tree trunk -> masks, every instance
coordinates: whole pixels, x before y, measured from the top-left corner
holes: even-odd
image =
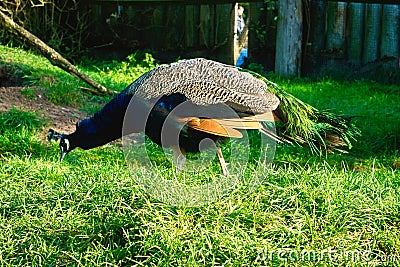
[[[294,76],[299,76],[301,73],[302,41],[302,7],[301,0],[279,0],[279,13],[278,17],[276,51],[275,68],[275,72],[279,75],[287,77]]]
[[[27,41],[44,56],[54,65],[57,66],[83,81],[91,86],[96,89],[96,92],[100,94],[111,93],[116,93],[108,89],[99,83],[93,80],[74,66],[57,52],[37,37],[16,23],[10,18],[6,15],[0,11],[0,23],[5,27]]]

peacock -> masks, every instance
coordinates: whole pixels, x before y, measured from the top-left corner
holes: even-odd
[[[147,137],[160,146],[172,148],[177,172],[183,169],[188,152],[199,152],[199,144],[206,138],[210,139],[217,145],[216,152],[223,175],[229,174],[219,143],[230,138],[241,138],[243,130],[258,130],[262,133],[279,142],[307,145],[314,151],[327,150],[345,151],[346,147],[350,148],[359,132],[351,119],[314,108],[286,92],[277,85],[257,73],[203,58],[180,60],[170,64],[161,64],[141,76],[110,101],[99,111],[92,116],[77,123],[75,132],[69,134],[59,133],[50,128],[49,140],[60,140],[61,162],[67,153],[78,147],[86,150],[100,146],[122,137],[122,134],[144,132]],[[265,126],[275,121],[279,127],[277,134]],[[126,115],[130,115],[128,129],[123,133],[122,129],[126,120]],[[179,108],[184,104],[184,108]]]

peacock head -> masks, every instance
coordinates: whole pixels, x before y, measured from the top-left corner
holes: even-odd
[[[68,135],[64,134],[61,134],[52,129],[49,129],[48,141],[55,140],[55,141],[60,140],[59,147],[60,145],[60,161],[62,161],[67,153],[71,151],[72,149],[70,141]]]

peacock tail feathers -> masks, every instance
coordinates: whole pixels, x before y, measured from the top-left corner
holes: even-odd
[[[275,94],[280,99],[280,103],[278,107],[274,112],[282,123],[277,123],[280,133],[285,136],[289,140],[301,145],[308,145],[313,152],[320,152],[321,150],[346,152],[343,148],[347,146],[351,150],[352,144],[361,133],[350,118],[334,114],[328,111],[321,111],[304,102],[285,91],[276,84],[270,81],[258,73],[245,69],[239,69],[242,71],[247,72],[266,83],[268,92]]]

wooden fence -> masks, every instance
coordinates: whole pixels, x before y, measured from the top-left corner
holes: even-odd
[[[356,65],[368,63],[386,57],[399,57],[399,51],[400,13],[400,5],[387,5],[356,3],[334,2],[314,1],[314,5],[310,6],[310,13],[315,15],[318,19],[311,22],[313,27],[310,33],[311,39],[311,44],[315,53],[324,52],[333,55],[338,58],[346,59]],[[325,36],[325,43],[321,36]]]
[[[331,64],[334,68],[347,70],[349,69],[362,70],[364,66],[372,65],[390,67],[386,71],[392,71],[399,72],[400,38],[400,5],[386,4],[364,3],[327,2],[320,0],[313,0],[309,7],[310,17],[307,34],[308,38],[303,44],[306,45],[305,65],[314,67],[314,71],[322,66]]]
[[[391,4],[361,3],[363,0],[351,3],[334,1],[318,0],[303,1],[299,0],[281,0],[277,2],[261,3],[250,3],[251,21],[249,36],[251,60],[261,63],[269,70],[273,70],[281,74],[291,76],[301,74],[305,75],[316,74],[329,74],[329,72],[345,73],[358,72],[363,73],[367,76],[373,73],[374,67],[383,68],[387,73],[382,75],[389,76],[393,74],[397,75],[396,81],[400,82],[399,56],[400,52],[400,0],[397,5]],[[303,5],[302,12],[294,12],[300,8],[294,8],[300,1]],[[281,34],[287,30],[288,34]],[[291,53],[292,57],[287,58]]]
[[[400,5],[371,3],[378,1],[368,0],[345,1],[340,2],[321,0],[288,0],[286,13],[278,14],[278,8],[285,1],[281,0],[277,2],[251,1],[245,11],[250,19],[249,30],[249,53],[252,59],[262,64],[268,69],[291,75],[307,74],[316,71],[333,62],[335,68],[342,69],[340,64],[352,67],[361,67],[372,62],[399,58]],[[90,30],[93,34],[92,42],[98,46],[111,44],[129,49],[142,48],[149,48],[159,51],[171,53],[171,57],[179,55],[183,57],[206,57],[233,64],[234,3],[220,0],[218,4],[207,4],[207,0],[199,4],[181,1],[157,1],[152,3],[140,1],[117,1],[104,0],[91,5],[93,23]],[[288,23],[291,23],[289,34],[293,34],[293,28],[297,27],[296,40],[292,48],[285,32],[288,28]],[[298,23],[288,20],[293,8],[292,3],[301,4],[295,10],[304,12],[292,13],[299,19]],[[292,57],[295,66],[291,67],[287,57]],[[293,52],[293,48],[301,53]],[[286,52],[291,50],[292,56]]]

